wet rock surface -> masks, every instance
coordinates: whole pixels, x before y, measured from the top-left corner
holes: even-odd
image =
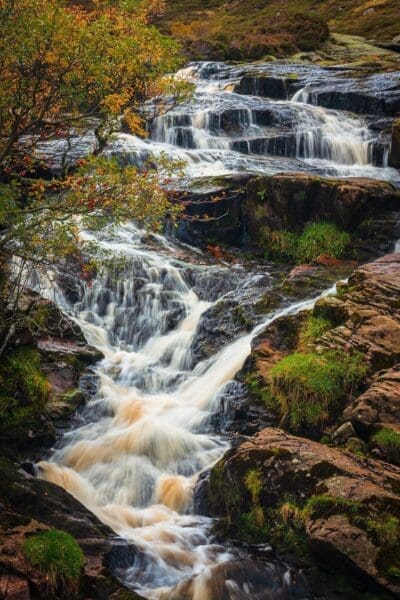
[[[332,221],[342,228],[353,232],[361,222],[371,217],[400,207],[400,195],[390,184],[364,179],[341,180],[337,179],[325,179],[303,174],[289,175],[283,174],[270,177],[262,177],[251,180],[247,186],[247,194],[245,216],[248,235],[252,237],[260,236],[263,226],[273,230],[285,230],[296,231],[310,221]]]
[[[219,530],[233,538],[257,543],[269,541],[277,552],[305,563],[318,564],[323,569],[354,578],[356,588],[374,589],[379,596],[385,589],[396,596],[400,593],[397,580],[400,531],[400,495],[399,446],[399,342],[400,253],[394,253],[360,267],[338,289],[338,295],[319,300],[312,311],[278,319],[268,326],[253,341],[251,354],[239,378],[247,388],[248,416],[260,425],[263,421],[278,424],[284,429],[263,429],[230,451],[213,469],[205,492],[203,487],[203,501],[213,513],[220,515]],[[329,322],[329,330],[315,339],[310,346],[300,347],[300,352],[343,352],[347,355],[360,352],[368,369],[362,385],[344,398],[340,406],[336,406],[326,421],[324,435],[306,427],[301,432],[304,437],[298,437],[285,431],[290,425],[276,410],[271,398],[271,369],[283,358],[299,351],[301,335],[310,317]],[[356,597],[355,591],[348,597]]]
[[[338,573],[351,573],[364,579],[364,584],[373,582],[396,594],[400,591],[395,579],[391,579],[397,559],[398,543],[397,533],[385,542],[377,533],[380,521],[390,515],[398,527],[400,470],[376,461],[359,458],[309,440],[292,436],[279,429],[265,429],[229,452],[214,469],[209,484],[209,501],[212,512],[223,516],[225,527],[234,537],[243,535],[240,524],[244,516],[259,508],[263,511],[264,535],[279,539],[280,531],[273,531],[283,517],[281,528],[291,529],[291,520],[298,520],[294,528],[314,560],[320,561],[325,569],[329,558],[329,568]],[[249,473],[256,473],[259,487],[256,495],[249,483]],[[285,549],[292,552],[298,540],[292,540],[293,544]]]
[[[112,574],[119,568],[124,568],[134,560],[136,550],[121,539],[117,539],[111,530],[103,524],[88,510],[63,489],[52,484],[36,478],[5,458],[0,458],[1,473],[0,494],[1,515],[0,520],[0,592],[6,600],[38,598],[54,598],[54,593],[49,591],[47,577],[26,561],[23,550],[23,541],[28,537],[49,529],[63,530],[72,535],[84,552],[85,565],[79,581],[79,590],[78,597],[84,599],[94,598],[99,599],[116,598],[139,599],[139,595],[125,589]]]

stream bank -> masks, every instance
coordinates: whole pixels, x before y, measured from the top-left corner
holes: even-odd
[[[5,520],[2,568],[22,580],[26,597],[46,594],[26,565],[10,563],[8,542],[33,532],[16,529],[14,517],[26,528],[32,520],[73,533],[87,557],[80,595],[84,598],[120,597],[121,593],[168,599],[278,598],[355,597],[330,585],[321,566],[316,568],[321,584],[316,587],[307,562],[301,562],[292,547],[281,553],[277,533],[267,526],[270,508],[276,512],[287,499],[286,522],[330,556],[343,557],[347,538],[363,540],[370,550],[367,564],[355,560],[355,543],[345,562],[355,571],[368,573],[367,592],[396,594],[396,565],[386,561],[398,498],[391,489],[397,470],[385,464],[389,457],[378,435],[382,427],[358,425],[357,416],[381,382],[386,391],[397,380],[391,331],[397,332],[396,280],[399,259],[381,259],[351,275],[349,294],[339,285],[339,298],[326,298],[337,281],[348,277],[358,265],[390,252],[398,236],[399,172],[389,164],[392,128],[400,99],[396,72],[364,77],[352,69],[324,69],[312,65],[285,63],[231,66],[221,63],[195,63],[179,75],[196,83],[194,100],[152,121],[148,141],[124,133],[117,136],[107,151],[126,163],[143,164],[152,152],[155,160],[161,152],[187,161],[186,179],[174,182],[189,216],[171,236],[148,235],[132,223],[84,234],[115,257],[115,266],[100,272],[89,285],[76,279],[73,299],[59,282],[56,297],[64,313],[82,328],[86,341],[105,357],[95,367],[97,385],[68,428],[62,419],[60,435],[46,440],[46,446],[29,447],[29,458],[38,460],[39,480],[30,476],[4,462],[10,474],[2,493],[8,513],[11,499],[20,512]],[[315,348],[311,339],[308,355],[331,345],[336,353],[338,326],[344,352],[354,349],[371,359],[371,367],[356,381],[358,393],[342,421],[340,401],[323,421],[301,431],[292,431],[268,393],[269,373],[277,361],[296,351],[305,309],[310,309],[321,295],[313,311],[325,310],[323,319],[333,324]],[[301,237],[308,226],[329,222],[340,236],[340,257],[317,254],[305,264],[289,255],[272,256],[272,240]],[[275,459],[284,481],[293,479],[298,459],[307,483],[307,499],[328,494],[328,512],[304,512],[306,497],[290,499],[280,478],[273,481],[278,498],[263,497]],[[246,531],[239,544],[215,534],[214,520],[205,514],[204,491],[208,487],[212,512],[231,511],[234,518],[251,514],[256,520],[257,540]],[[249,483],[228,468],[230,457],[242,458],[241,442],[256,446],[257,463]],[[56,362],[68,364],[65,340],[35,345],[41,353],[56,352]],[[332,502],[336,470],[349,483],[344,503]],[[352,496],[354,484],[364,478],[377,504]],[[320,533],[331,516],[343,529],[343,538]],[[387,511],[389,526],[382,533],[373,524],[378,508]],[[241,489],[232,498],[224,492],[228,483]],[[32,509],[41,493],[43,514]],[[325,457],[322,462],[309,459],[310,451]],[[54,299],[54,288],[50,285],[41,292]],[[33,500],[20,508],[24,494]],[[385,550],[385,565],[375,563]],[[208,484],[207,475],[213,464],[217,464]],[[389,417],[385,414],[382,422],[388,430]],[[225,535],[241,538],[227,528]],[[370,451],[375,458],[357,456]],[[89,591],[86,584],[95,571]]]

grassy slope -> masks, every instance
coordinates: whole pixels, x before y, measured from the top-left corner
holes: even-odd
[[[193,54],[204,51],[196,46],[196,41],[208,42],[224,52],[224,48],[241,45],[246,48],[253,44],[264,44],[264,54],[270,53],[277,55],[291,54],[295,50],[312,49],[301,47],[305,40],[317,49],[319,43],[318,36],[319,28],[306,22],[299,36],[294,30],[292,22],[298,22],[298,14],[304,15],[304,19],[320,19],[328,23],[332,32],[345,33],[382,41],[387,41],[400,34],[400,0],[234,0],[228,3],[224,0],[167,0],[167,9],[162,21],[161,26],[181,38]]]

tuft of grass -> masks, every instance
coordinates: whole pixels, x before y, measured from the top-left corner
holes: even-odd
[[[345,247],[350,241],[350,235],[346,232],[339,230],[335,224],[327,222],[320,222],[307,225],[298,239],[295,250],[295,257],[298,262],[309,262],[321,255],[327,255],[334,258],[340,258],[343,254]]]
[[[298,344],[299,348],[305,348],[311,345],[325,333],[331,329],[332,329],[332,325],[330,321],[324,317],[314,316],[311,313],[303,323],[300,329],[299,336],[299,342]]]
[[[308,516],[315,519],[320,518],[325,518],[335,514],[344,514],[348,515],[355,514],[362,508],[361,503],[344,498],[336,497],[327,494],[320,494],[322,495],[313,496],[308,500],[303,510],[304,517]]]
[[[22,393],[25,402],[42,406],[47,402],[50,388],[47,380],[41,369],[41,358],[39,353],[36,349],[27,347],[20,347],[8,353],[1,368],[4,381],[4,385],[2,395],[13,397]]]
[[[371,519],[367,519],[366,524],[367,530],[374,535],[380,545],[387,547],[392,547],[398,545],[400,540],[400,518],[390,514],[388,515],[382,515],[379,520]]]
[[[262,543],[266,541],[268,534],[268,529],[263,508],[257,504],[250,512],[240,515],[238,521],[237,531],[239,538],[249,543]]]
[[[24,541],[23,549],[26,560],[33,566],[37,568],[41,573],[47,577],[49,590],[53,595],[60,587],[68,598],[77,593],[80,574],[84,564],[84,556],[81,549],[73,537],[66,532],[57,530],[48,530],[28,538]]]
[[[339,229],[334,223],[326,222],[318,222],[307,225],[301,233],[294,233],[284,230],[274,230],[264,227],[260,233],[262,246],[268,258],[275,259],[287,258],[294,261],[297,264],[310,262],[319,256],[324,255],[337,259],[342,256],[346,247],[350,241],[350,235],[346,232]]]
[[[400,434],[393,430],[388,428],[383,428],[371,437],[371,441],[384,453],[386,457],[389,461],[394,463],[400,465]]]
[[[301,425],[312,426],[319,425],[328,419],[330,408],[346,394],[351,392],[365,374],[366,368],[361,354],[347,355],[342,352],[330,352],[320,355],[312,352],[303,354],[295,353],[284,358],[271,369],[271,390],[275,397],[279,400],[282,414],[290,416],[290,425],[297,430]]]
[[[245,479],[245,486],[252,496],[252,500],[254,504],[258,504],[259,500],[260,493],[262,489],[262,473],[261,469],[252,469],[247,472]]]

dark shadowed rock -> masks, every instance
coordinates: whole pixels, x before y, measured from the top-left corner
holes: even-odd
[[[298,553],[300,549],[309,551],[311,559],[320,562],[322,568],[330,570],[337,574],[352,574],[364,584],[381,586],[395,594],[400,593],[400,588],[392,574],[396,569],[399,548],[400,514],[400,469],[376,461],[360,458],[309,440],[290,435],[281,430],[268,428],[263,430],[228,453],[213,469],[208,486],[209,504],[212,512],[223,517],[222,525],[231,536],[239,538],[249,535],[249,518],[258,519],[260,533],[265,536],[265,541],[273,541],[282,551]],[[393,525],[393,535],[383,535],[381,528],[385,522],[389,530]]]
[[[117,569],[123,569],[132,564],[137,551],[126,542],[120,539],[94,515],[63,489],[51,483],[32,477],[5,458],[0,458],[1,473],[0,490],[1,515],[0,520],[0,585],[6,585],[9,578],[13,588],[21,594],[26,593],[27,581],[31,595],[20,598],[47,598],[46,587],[46,577],[26,562],[22,549],[22,544],[27,535],[31,535],[49,528],[66,531],[74,537],[82,549],[85,557],[85,567],[81,577],[79,598],[100,600],[110,598],[112,594],[124,592],[127,600],[139,600],[139,596],[123,587],[113,574]]]
[[[391,184],[367,179],[353,179],[349,180],[327,179],[305,174],[283,174],[274,176],[253,178],[247,185],[247,196],[245,204],[245,220],[247,232],[250,238],[259,240],[263,229],[297,231],[311,221],[332,221],[345,230],[354,231],[361,222],[371,217],[400,207],[400,195]]]

